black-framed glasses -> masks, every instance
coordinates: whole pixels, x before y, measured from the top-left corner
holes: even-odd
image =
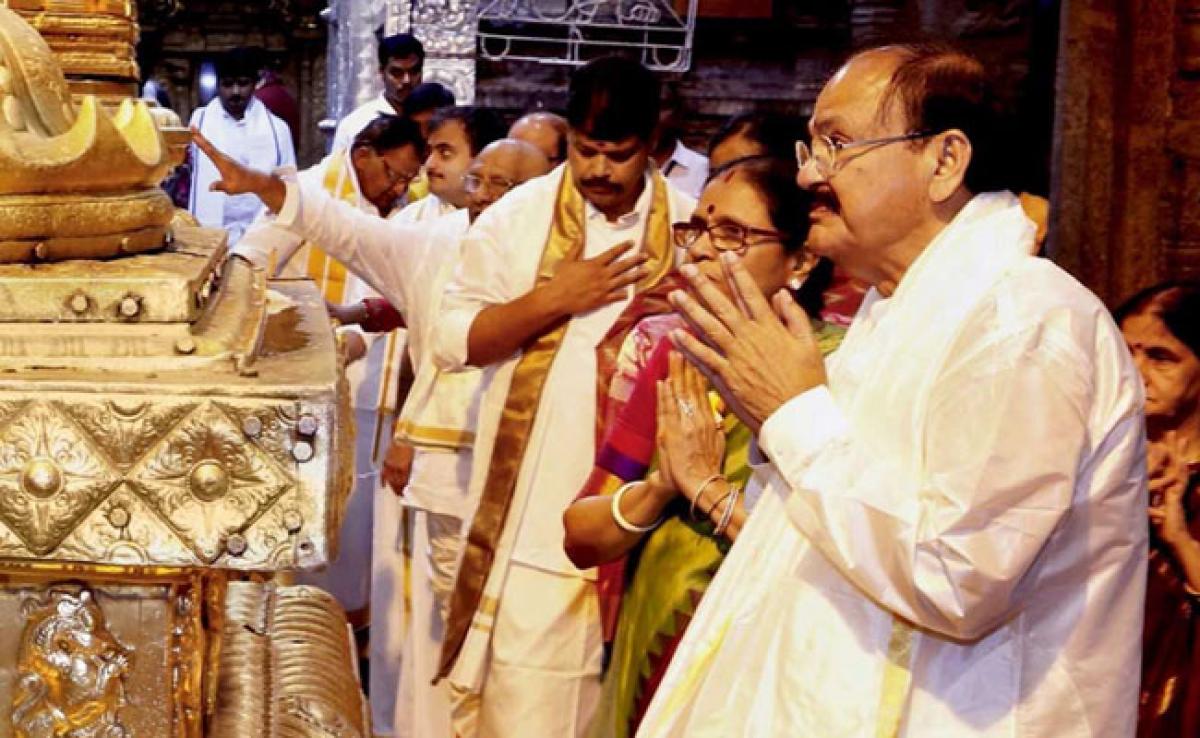
[[[420,174],[419,170],[412,173],[398,172],[392,168],[387,159],[377,153],[382,164],[384,173],[387,183],[387,190],[395,189],[401,185],[407,188]]]
[[[493,192],[504,193],[516,186],[518,184],[512,180],[502,177],[496,176],[492,176],[484,178],[474,174],[467,174],[462,177],[463,188],[466,193],[470,194],[474,194],[480,191],[486,184]]]
[[[707,234],[710,242],[717,251],[737,252],[740,256],[750,247],[772,243],[781,242],[786,235],[773,230],[752,227],[735,222],[727,221],[711,224],[694,217],[691,221],[673,223],[672,229],[673,239],[676,246],[686,249],[693,245],[703,234]]]
[[[917,140],[937,135],[932,131],[922,130],[896,136],[850,141],[835,141],[828,136],[820,135],[813,138],[811,149],[804,141],[796,141],[795,148],[798,167],[802,170],[810,161],[815,165],[819,174],[824,178],[832,177],[847,160],[840,156],[845,150],[869,147],[867,151],[894,143]]]

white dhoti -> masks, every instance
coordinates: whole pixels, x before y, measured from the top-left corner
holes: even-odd
[[[579,577],[549,572],[514,562],[510,568],[496,616],[486,682],[474,716],[470,704],[464,702],[455,717],[457,727],[461,718],[464,728],[475,722],[479,738],[583,735],[600,698],[602,662],[602,634],[595,583]]]
[[[463,513],[469,509],[466,494],[471,462],[470,453],[419,449],[414,457],[412,475],[404,496],[415,518],[412,533],[412,556],[407,589],[410,598],[411,618],[404,649],[404,657],[395,709],[396,736],[406,738],[448,738],[453,735],[449,686],[445,681],[432,685],[439,663],[448,598],[453,586],[462,539]]]
[[[395,729],[393,718],[396,708],[396,692],[402,666],[402,656],[411,619],[406,602],[406,543],[412,536],[405,526],[411,527],[411,515],[406,516],[402,499],[381,481],[374,496],[373,532],[371,538],[371,623],[369,653],[369,680],[368,685],[373,731],[376,736],[406,735]]]
[[[461,521],[420,510],[413,510],[412,545],[413,558],[409,572],[408,588],[411,608],[409,627],[406,632],[404,654],[399,675],[399,686],[394,705],[395,734],[397,738],[450,738],[454,735],[450,722],[450,707],[448,687],[444,681],[436,685],[432,685],[437,669],[444,628],[442,608],[433,583],[440,577],[435,570],[433,548],[448,549],[446,540],[435,543],[430,539],[430,518],[445,518],[434,523],[440,529],[450,522],[453,539],[458,540]]]

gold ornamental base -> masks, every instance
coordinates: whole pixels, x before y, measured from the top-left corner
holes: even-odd
[[[28,195],[0,195],[0,264],[5,264],[72,259],[102,259],[120,255],[145,252],[161,248],[174,212],[173,204],[161,190],[156,188],[135,192],[111,194],[103,193]]]
[[[353,480],[352,429],[343,358],[318,289],[309,281],[269,281],[264,270],[227,253],[224,231],[184,226],[157,185],[187,147],[187,131],[171,112],[126,99],[107,110],[105,100],[133,82],[136,10],[132,0],[0,0],[0,375],[0,630],[0,738],[370,738],[370,729],[346,616],[326,592],[277,584],[296,570],[315,569],[336,558],[338,533]],[[73,102],[63,68],[95,94]]]

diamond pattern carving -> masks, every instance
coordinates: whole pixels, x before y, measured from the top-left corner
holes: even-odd
[[[226,540],[232,533],[241,533],[293,486],[292,479],[261,450],[247,441],[233,420],[211,403],[205,403],[180,422],[126,474],[127,482],[172,528],[203,562],[211,564],[223,553]]]
[[[214,402],[217,408],[230,417],[238,427],[244,427],[245,421],[252,418],[258,421],[262,431],[253,439],[253,444],[267,452],[284,470],[294,465],[291,449],[298,416],[297,407],[293,404],[278,404],[270,406],[240,406],[228,403]]]
[[[89,435],[91,439],[107,453],[108,457],[119,469],[126,470],[141,457],[167,432],[169,428],[195,409],[196,403],[165,404],[142,398],[128,398],[123,400],[55,402],[55,406],[77,422]]]
[[[72,531],[79,522],[107,496],[121,478],[104,456],[71,420],[45,402],[31,402],[0,425],[0,517],[31,551],[40,555],[48,554]]]

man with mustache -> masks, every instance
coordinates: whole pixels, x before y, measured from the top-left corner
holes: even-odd
[[[269,112],[264,104],[253,96],[259,68],[258,55],[251,50],[238,48],[225,53],[217,60],[218,96],[192,113],[190,125],[243,165],[262,172],[296,164],[292,138],[286,123]],[[260,210],[259,201],[251,195],[231,196],[209,189],[219,176],[210,159],[193,146],[189,152],[192,168],[188,209],[204,226],[227,229],[229,246],[235,245]]]
[[[746,492],[754,508],[699,607],[641,724],[638,736],[785,736],[1058,737],[1134,736],[1146,561],[1146,473],[1141,382],[1120,334],[1101,302],[1050,261],[1032,256],[1035,227],[1004,184],[1002,137],[981,62],[944,46],[904,45],[859,52],[833,76],[816,101],[810,124],[811,145],[797,144],[800,184],[817,193],[808,247],[872,286],[838,351],[823,362],[803,312],[785,295],[762,296],[735,257],[723,263],[736,289],[733,301],[684,266],[701,299],[671,295],[696,331],[671,337],[711,378],[727,403],[754,429],[765,459]],[[697,507],[705,510],[732,487],[718,474],[705,486]],[[669,457],[663,466],[704,475],[704,466]]]
[[[589,62],[572,76],[566,116],[570,127],[567,165],[506,195],[482,214],[464,240],[459,270],[447,290],[433,347],[442,370],[484,367],[484,384],[470,489],[478,504],[469,528],[450,604],[440,675],[449,680],[455,701],[455,729],[458,736],[580,736],[599,697],[602,646],[594,570],[577,570],[564,555],[562,514],[594,464],[597,388],[606,382],[598,356],[622,339],[647,301],[642,299],[673,269],[676,256],[668,225],[689,215],[694,202],[676,191],[650,164],[650,149],[657,118],[658,82],[647,69],[628,59],[609,57]]]

